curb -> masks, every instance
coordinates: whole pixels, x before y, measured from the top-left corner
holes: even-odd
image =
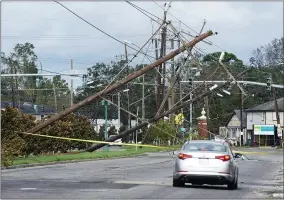
[[[134,155],[125,156],[121,156],[106,158],[101,158],[87,159],[75,160],[59,161],[43,163],[39,163],[29,164],[18,165],[6,167],[1,167],[1,170],[5,171],[6,170],[13,169],[17,169],[33,167],[47,166],[54,165],[64,164],[75,163],[86,162],[90,161],[107,160],[111,160],[125,158],[131,158],[136,157],[147,156],[147,153],[150,153],[148,152],[143,153]]]

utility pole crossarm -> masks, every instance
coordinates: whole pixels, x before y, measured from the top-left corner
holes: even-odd
[[[148,71],[158,66],[174,57],[184,51],[188,48],[193,46],[204,39],[214,34],[213,33],[212,31],[208,31],[191,41],[187,43],[181,47],[175,50],[163,57],[157,60],[151,64],[139,70],[134,72],[127,77],[120,81],[116,83],[111,85],[103,90],[94,95],[89,97],[82,101],[74,105],[63,111],[57,115],[53,115],[52,117],[41,123],[36,126],[27,132],[34,133],[44,128],[67,115],[71,113],[92,102],[96,101],[99,97],[107,94],[117,89],[123,85],[138,77],[142,75]]]

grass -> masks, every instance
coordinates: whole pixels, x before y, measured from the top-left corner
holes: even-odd
[[[147,152],[156,152],[161,151],[164,149],[152,148],[138,148],[136,152],[135,147],[127,147],[126,146],[125,151],[110,151],[106,152],[102,151],[93,152],[89,153],[90,152],[79,153],[75,152],[73,153],[59,154],[43,155],[35,156],[31,156],[24,158],[16,158],[13,163],[12,165],[14,166],[19,165],[32,164],[36,164],[41,163],[41,164],[54,162],[67,161],[74,161],[94,159],[105,159],[119,157],[130,157],[138,155],[141,155]]]

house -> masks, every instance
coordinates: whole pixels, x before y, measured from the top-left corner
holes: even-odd
[[[231,116],[227,122],[225,126],[226,128],[226,132],[225,136],[229,139],[235,141],[241,141],[242,144],[246,143],[246,138],[245,140],[247,122],[246,118],[246,114],[243,110],[242,115],[242,121],[243,133],[241,133],[241,111],[239,110],[234,110],[233,114]]]
[[[248,136],[250,139],[251,137],[253,142],[257,142],[261,145],[273,145],[276,139],[277,140],[278,140],[278,136],[281,137],[281,133],[279,136],[277,133],[276,126],[277,128],[277,120],[275,108],[275,101],[269,101],[269,102],[262,104],[250,109],[245,110],[247,117],[247,128]],[[284,97],[277,99],[278,109],[280,121],[280,126],[283,130],[284,114]],[[269,132],[268,130],[261,133],[255,129],[256,126],[261,127],[262,125],[263,129],[268,129],[270,124],[271,127],[275,127],[275,132],[273,135],[273,130]]]
[[[25,114],[33,115],[36,119],[35,121],[41,120],[43,118],[49,115],[57,114],[56,113],[56,109],[49,107],[51,106],[41,105],[34,105],[30,103],[24,102],[25,103],[18,105],[20,104],[15,104],[15,107],[19,109],[19,110]],[[1,102],[1,108],[2,110],[9,106],[12,106],[12,102]]]
[[[100,128],[100,127],[105,125],[105,119],[94,119],[96,120],[92,120],[92,123],[94,127],[96,132],[99,132]],[[119,126],[118,119],[110,119],[112,120],[108,120],[108,129],[113,126],[115,126],[115,127],[118,132]],[[136,126],[136,120],[131,120],[131,126],[134,127]],[[123,125],[120,121],[120,127],[124,126]]]

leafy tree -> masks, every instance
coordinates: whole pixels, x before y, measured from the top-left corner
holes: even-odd
[[[164,120],[160,120],[155,126],[152,126],[148,129],[149,133],[149,137],[148,137],[146,142],[149,143],[154,140],[158,138],[161,139],[162,143],[166,145],[167,145],[168,140],[170,140],[176,137],[177,136],[176,129],[176,128],[172,126],[172,124]]]
[[[56,75],[51,79],[39,77],[41,78],[37,87],[39,89],[48,89],[46,90],[38,90],[37,92],[37,96],[36,101],[38,104],[51,105],[55,108],[57,107],[57,109],[62,110],[64,104],[65,107],[69,107],[70,103],[70,91],[68,87],[68,82],[67,84],[66,80],[62,79],[60,75]],[[57,100],[57,105],[55,105],[55,97]],[[54,92],[54,87],[55,89],[55,95]]]
[[[6,56],[5,53],[1,53],[1,61],[4,65],[5,66],[4,71],[6,72],[15,73],[19,72],[20,73],[28,73],[37,74],[38,72],[36,63],[37,61],[37,57],[34,51],[35,47],[31,43],[19,44],[18,42],[9,56]],[[36,81],[37,77],[33,76],[34,77],[17,77],[9,79],[12,81],[11,87],[14,87],[14,80],[15,82],[15,88],[18,89],[23,89],[23,91],[19,91],[17,96],[22,100],[26,100],[28,99],[30,101],[35,102],[36,98],[36,94],[34,90],[26,90],[36,88]],[[24,99],[25,96],[27,96],[27,99]]]
[[[242,61],[237,58],[235,54],[226,52],[225,53],[223,60],[224,63],[236,63],[234,62],[241,63],[242,65]],[[213,52],[215,53],[208,54],[203,57],[203,62],[214,62],[218,61],[222,52]]]

